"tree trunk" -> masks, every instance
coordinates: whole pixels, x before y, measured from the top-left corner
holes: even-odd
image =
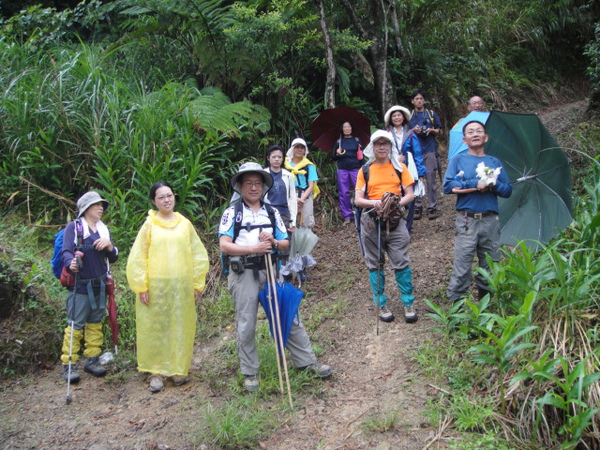
[[[317,4],[319,11],[320,21],[320,25],[324,40],[326,55],[327,71],[325,93],[325,106],[327,109],[331,108],[335,108],[336,86],[336,68],[334,62],[333,46],[332,45],[331,38],[325,18],[325,13],[322,0],[317,0]]]
[[[348,0],[342,0],[343,4],[351,19],[355,28],[362,38],[373,42],[369,50],[369,56],[371,67],[372,65],[380,110],[382,115],[391,106],[395,103],[394,94],[387,58],[388,37],[386,29],[387,19],[389,11],[384,11],[388,0],[369,0],[367,5],[368,9],[367,17],[371,20],[365,21],[359,20],[355,5]],[[371,23],[369,31],[363,27],[363,23]]]

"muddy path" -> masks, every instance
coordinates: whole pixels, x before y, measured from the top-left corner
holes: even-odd
[[[332,378],[322,383],[320,395],[296,398],[296,412],[260,447],[272,449],[349,449],[380,448],[421,449],[438,436],[438,424],[430,424],[423,413],[427,400],[441,394],[423,375],[414,357],[421,343],[436,336],[432,328],[435,324],[426,314],[424,297],[441,304],[451,270],[453,243],[454,197],[440,195],[441,217],[435,220],[422,219],[414,224],[410,253],[419,322],[412,324],[404,324],[397,288],[388,268],[386,292],[390,298],[389,307],[397,317],[391,324],[377,323],[365,267],[360,254],[354,227],[338,225],[335,229],[315,228],[321,239],[313,253],[319,264],[310,270],[306,288],[308,295],[300,313],[305,315],[337,304],[340,310],[311,333],[314,342],[324,349],[321,359],[332,366],[335,372]],[[73,388],[71,405],[65,406],[65,384],[58,365],[34,375],[0,385],[0,447],[15,449],[39,448],[92,449],[212,448],[200,438],[203,410],[209,402],[218,406],[232,392],[218,388],[217,377],[235,380],[235,372],[214,362],[223,348],[235,338],[233,328],[228,328],[207,342],[198,342],[192,365],[192,383],[174,389],[171,384],[161,393],[153,395],[147,390],[144,376],[133,371],[115,378],[95,379],[84,374],[80,383]],[[555,136],[568,136],[583,113],[585,102],[577,102],[540,112],[541,117]],[[369,416],[380,416],[399,410],[398,427],[385,433],[366,434],[362,425]],[[444,448],[443,440],[436,440],[435,448]]]

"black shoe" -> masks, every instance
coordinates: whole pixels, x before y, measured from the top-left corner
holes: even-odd
[[[382,306],[380,309],[379,317],[381,321],[388,323],[393,321],[395,317],[393,315],[386,306]]]
[[[98,377],[104,376],[107,372],[106,368],[103,367],[99,362],[99,358],[97,355],[96,357],[86,358],[84,365],[84,371],[90,373],[95,376]]]
[[[404,308],[405,323],[413,323],[417,322],[418,318],[414,305],[408,306],[405,305]]]
[[[63,375],[64,378],[68,383],[69,379],[71,383],[78,383],[80,380],[80,376],[78,372],[76,364],[66,364],[68,365],[63,365]],[[69,374],[69,367],[71,368]]]
[[[482,288],[478,288],[478,299],[480,300],[488,294],[490,295],[490,299],[492,295],[491,291]]]
[[[318,377],[323,379],[328,378],[333,374],[333,369],[329,366],[318,361],[315,362],[305,367],[300,367],[299,370],[310,370],[314,372]]]
[[[244,388],[246,392],[253,392],[259,389],[259,381],[257,375],[244,375]]]
[[[439,212],[435,209],[429,209],[428,212],[428,218],[429,220],[433,220],[439,217],[440,216]]]
[[[413,220],[420,220],[422,217],[422,208],[415,208],[413,218]]]

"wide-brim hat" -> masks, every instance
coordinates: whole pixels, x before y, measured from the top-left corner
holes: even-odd
[[[307,144],[305,140],[301,138],[295,138],[292,142],[286,154],[287,159],[292,159],[294,155],[293,156],[293,151],[294,147],[298,145],[302,145],[305,147],[306,151],[305,156],[307,156],[309,152]]]
[[[391,116],[394,112],[398,111],[402,112],[402,113],[404,117],[404,124],[407,125],[409,124],[411,116],[410,111],[406,108],[402,106],[396,105],[395,105],[388,109],[384,116],[384,121],[386,128],[390,126]]]
[[[89,191],[79,198],[77,202],[78,214],[77,218],[81,217],[90,206],[95,204],[101,202],[103,203],[104,211],[108,210],[109,202],[101,197],[97,192],[93,191]]]
[[[369,143],[363,152],[366,157],[370,160],[375,160],[374,149],[374,142],[382,138],[388,140],[391,144],[390,151],[388,156],[393,165],[399,172],[403,172],[403,168],[401,164],[398,160],[398,150],[394,144],[392,135],[390,131],[380,129],[375,131],[371,136]]]
[[[232,187],[236,192],[241,193],[238,187],[238,182],[241,176],[247,173],[256,173],[260,175],[263,179],[264,184],[263,191],[263,197],[273,185],[273,179],[270,173],[265,171],[264,170],[261,165],[255,162],[247,162],[242,164],[239,168],[237,173],[232,177],[230,182]]]

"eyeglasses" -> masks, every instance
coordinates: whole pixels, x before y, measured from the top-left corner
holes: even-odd
[[[466,136],[479,135],[483,135],[485,134],[485,130],[477,129],[479,130],[467,130],[465,133]]]
[[[243,183],[247,188],[257,187],[261,187],[265,184],[263,182],[259,181],[254,182],[248,181]]]
[[[170,200],[174,198],[174,195],[172,194],[168,194],[158,197],[156,197],[155,200],[160,201]]]
[[[478,105],[482,105],[485,103],[482,101],[472,101],[471,104]]]
[[[391,145],[391,143],[390,142],[386,140],[381,140],[383,141],[377,141],[372,144],[375,146],[377,146],[382,147]]]

